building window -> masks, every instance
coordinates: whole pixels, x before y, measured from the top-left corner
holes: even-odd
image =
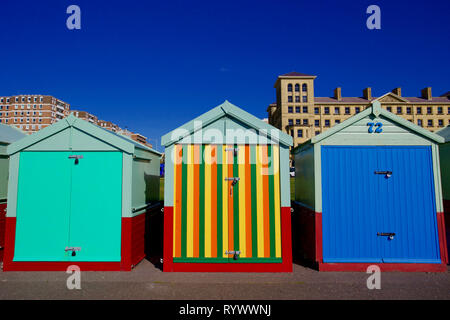
[[[293,113],[293,108],[294,107],[290,106],[288,108],[288,113]]]
[[[288,119],[288,123],[289,125],[293,125],[293,119]]]
[[[324,114],[329,114],[329,107],[325,107],[324,110]]]
[[[443,112],[443,108],[442,107],[438,107],[437,109],[437,113],[440,114],[444,113]]]
[[[422,114],[422,108],[421,107],[417,107],[416,111],[417,109],[417,114]]]
[[[296,119],[296,125],[300,125],[300,119]]]
[[[292,96],[288,96],[288,102],[293,102],[293,97]]]
[[[386,108],[388,112],[392,112],[392,107],[391,106],[387,106]]]
[[[345,107],[345,114],[348,114],[346,115],[350,114],[350,108],[349,107]]]
[[[338,115],[339,113],[340,115],[340,108],[339,107],[335,107],[334,110],[334,114]]]
[[[295,84],[295,92],[299,92],[300,90],[299,84]]]
[[[427,107],[427,114],[432,114],[432,107]]]
[[[301,129],[297,130],[297,136],[298,138],[302,138],[303,136],[303,131],[304,130]]]
[[[340,120],[338,118],[336,121],[335,119],[335,124],[340,124]]]
[[[307,92],[307,84],[302,84],[302,90],[303,92]]]
[[[447,113],[450,114],[450,107],[448,107]]]
[[[295,102],[300,102],[300,96],[296,96],[295,98]]]
[[[303,125],[308,125],[308,119],[303,119]]]
[[[304,103],[308,102],[307,96],[303,96],[302,98],[302,102]]]
[[[325,120],[325,126],[328,127],[330,126],[330,120]]]
[[[444,120],[440,119],[438,121],[438,126],[441,127],[443,126],[443,121]]]
[[[360,107],[355,107],[355,113],[359,113],[360,111]]]
[[[293,90],[292,84],[288,84],[288,92],[292,92],[292,88]]]
[[[309,107],[305,106],[303,108],[303,113],[308,113],[308,108]]]
[[[315,135],[319,135],[320,133],[320,131],[315,131]]]
[[[319,107],[315,107],[314,109],[314,113],[317,114],[319,114]]]
[[[293,138],[294,136],[294,130],[290,130],[290,134]]]
[[[295,110],[296,113],[300,113],[300,108],[301,107],[297,106],[296,105]]]
[[[320,126],[320,120],[315,120],[315,126],[318,127]]]
[[[426,122],[428,123],[428,127],[432,127],[433,125],[433,121],[434,120],[430,119]]]
[[[407,107],[406,110],[407,114],[411,114],[411,107]]]
[[[402,114],[402,107],[397,107],[397,114]]]

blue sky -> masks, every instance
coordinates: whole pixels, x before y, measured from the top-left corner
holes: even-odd
[[[316,75],[315,96],[331,96],[335,86],[341,86],[345,96],[360,96],[364,87],[371,86],[374,95],[380,95],[400,85],[404,96],[417,96],[424,86],[433,86],[433,96],[450,90],[450,23],[448,19],[450,1],[322,1],[283,0],[259,1],[198,1],[194,0],[176,1],[95,1],[73,0],[35,1],[1,0],[0,8],[0,95],[27,94],[50,94],[70,103],[74,109],[82,109],[147,136],[158,150],[162,135],[217,105],[226,99],[261,118],[266,117],[266,106],[275,100],[274,84],[277,75],[293,71]],[[81,9],[81,30],[67,30],[66,25],[66,7],[76,3]],[[366,29],[366,8],[373,3],[381,7],[381,30]]]

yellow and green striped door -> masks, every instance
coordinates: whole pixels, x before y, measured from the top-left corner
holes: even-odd
[[[175,146],[174,169],[174,192],[173,257],[175,262],[281,262],[281,239],[279,165],[279,149],[277,145],[183,145],[179,144]],[[236,260],[230,252],[239,253]]]

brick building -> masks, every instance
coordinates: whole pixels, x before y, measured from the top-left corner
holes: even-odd
[[[371,87],[363,89],[361,97],[346,97],[342,95],[342,90],[339,86],[334,91],[333,97],[314,97],[314,82],[316,76],[293,72],[279,76],[274,86],[276,90],[276,102],[269,105],[267,109],[270,124],[293,136],[295,146],[303,142],[369,107],[372,101],[378,100],[383,108],[433,132],[450,124],[450,91],[438,97],[433,97],[431,87],[424,88],[418,97],[406,97],[402,96],[401,88],[396,88],[379,97],[372,96]]]
[[[0,123],[16,126],[26,133],[30,134],[50,125],[69,115],[70,109],[70,105],[63,101],[52,96],[44,95],[16,95],[12,96],[4,96],[0,97]]]

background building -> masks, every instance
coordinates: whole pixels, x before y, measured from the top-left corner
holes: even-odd
[[[271,104],[267,107],[269,123],[274,126],[291,135],[294,139],[294,147],[320,133],[369,107],[372,101],[378,100],[383,108],[433,132],[450,124],[450,91],[438,97],[433,97],[431,87],[424,88],[419,97],[402,97],[401,88],[397,88],[379,97],[373,97],[370,87],[364,89],[361,97],[343,97],[341,87],[336,88],[332,97],[314,97],[314,82],[316,76],[294,72],[279,76],[274,86],[276,90],[276,102]]]
[[[4,96],[0,97],[0,123],[16,126],[23,131],[30,134],[50,125],[69,115],[70,109],[70,105],[63,101],[52,96],[42,95],[17,95],[13,96]]]

